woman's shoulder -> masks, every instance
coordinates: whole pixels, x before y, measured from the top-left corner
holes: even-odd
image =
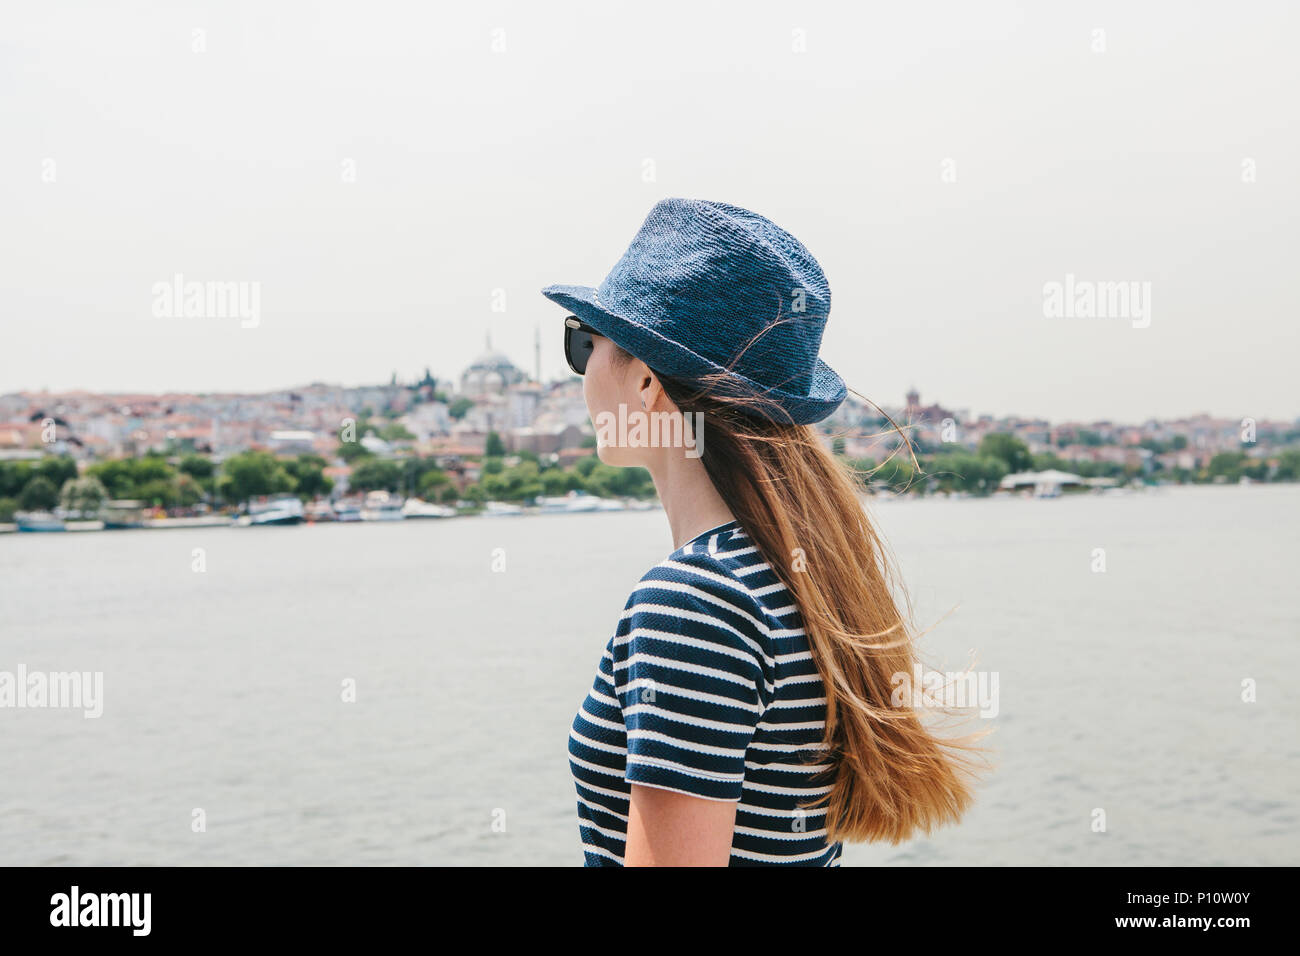
[[[713,617],[765,643],[768,629],[764,605],[725,559],[706,550],[684,551],[678,550],[649,568],[641,577],[629,595],[625,610],[625,618],[638,613],[672,611],[688,618]]]
[[[647,569],[638,582],[638,586],[669,582],[702,589],[711,593],[727,593],[753,600],[749,587],[724,557],[704,550],[685,551],[678,549]]]

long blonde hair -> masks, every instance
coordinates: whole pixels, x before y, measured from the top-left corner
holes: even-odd
[[[653,372],[667,395],[682,413],[700,413],[706,430],[701,460],[717,490],[768,564],[793,595],[826,693],[826,718],[819,763],[829,763],[827,793],[804,808],[826,806],[827,842],[900,841],[958,819],[972,803],[978,740],[990,730],[955,738],[942,738],[926,727],[913,706],[892,701],[897,674],[913,675],[918,662],[911,604],[883,541],[874,528],[859,498],[862,474],[827,451],[812,426],[778,422],[781,407],[763,394],[739,393],[722,372],[687,382]],[[684,414],[685,422],[702,420],[695,414]],[[620,347],[620,360],[630,358]]]

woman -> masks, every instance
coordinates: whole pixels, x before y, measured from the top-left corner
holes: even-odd
[[[923,727],[909,695],[896,695],[900,675],[911,676],[916,660],[909,624],[894,601],[890,566],[858,498],[853,475],[824,449],[811,425],[828,417],[847,397],[844,382],[818,355],[831,298],[819,263],[794,237],[756,213],[723,203],[668,198],[656,204],[622,258],[598,288],[551,285],[542,293],[568,310],[564,340],[569,364],[581,376],[604,463],[648,468],[668,518],[675,550],[639,580],[598,665],[595,683],[572,723],[568,750],[578,795],[579,826],[587,865],[838,865],[844,840],[897,842],[959,817],[973,800],[966,763],[948,750],[969,749],[969,739],[943,742]]]

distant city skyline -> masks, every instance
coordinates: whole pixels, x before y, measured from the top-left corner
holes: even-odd
[[[865,399],[851,393],[847,401],[862,405],[873,403],[886,411],[906,409],[913,394],[918,395],[920,407],[943,406],[955,412],[966,413],[972,422],[981,418],[1043,420],[1055,426],[1068,423],[1085,424],[1106,422],[1118,426],[1137,426],[1150,421],[1168,422],[1194,419],[1204,416],[1221,422],[1249,417],[1261,422],[1300,424],[1300,415],[1258,416],[1244,412],[1219,413],[1203,408],[1172,415],[1151,415],[1133,419],[1110,417],[1102,415],[1055,417],[1028,409],[999,412],[979,408],[957,398],[911,386],[902,396],[877,397],[868,395]],[[461,382],[465,370],[488,352],[481,352],[457,373],[441,374],[431,366],[422,367],[417,374],[403,376],[395,370],[379,381],[340,382],[320,379],[255,389],[85,389],[12,389],[0,392],[0,396],[47,394],[54,396],[81,393],[100,396],[229,395],[259,396],[321,388],[364,389],[388,387],[395,375],[398,386],[415,387],[427,372],[435,379],[440,390],[445,387],[449,397],[464,397]],[[540,383],[543,388],[564,383],[579,384],[581,379],[566,370],[566,374],[551,378],[544,375]],[[518,369],[529,374],[529,382],[534,381],[530,370],[493,345],[489,352],[507,355]]]

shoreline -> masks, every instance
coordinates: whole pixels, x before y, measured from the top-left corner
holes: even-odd
[[[28,530],[20,528],[16,522],[0,523],[0,535],[62,534],[259,527],[280,527],[348,524],[367,525],[396,523],[393,518],[349,520],[304,518],[291,522],[258,524],[248,520],[248,514],[173,517],[146,519],[136,527],[106,527],[103,520],[65,520],[61,527]],[[1001,501],[1020,499],[1049,501],[1065,499],[1098,498],[1128,498],[1163,494],[1173,488],[1237,489],[1295,484],[1288,482],[1253,482],[1248,484],[1226,483],[1178,483],[1073,491],[1052,495],[1039,495],[1026,491],[979,495],[963,492],[916,494],[907,492],[867,494],[858,496],[863,505],[883,502],[976,500]],[[519,518],[546,515],[600,514],[663,510],[660,501],[601,499],[609,504],[597,508],[568,510],[503,502],[488,502],[486,507],[465,510],[461,513],[441,516],[405,516],[397,520],[418,524],[470,518]]]

